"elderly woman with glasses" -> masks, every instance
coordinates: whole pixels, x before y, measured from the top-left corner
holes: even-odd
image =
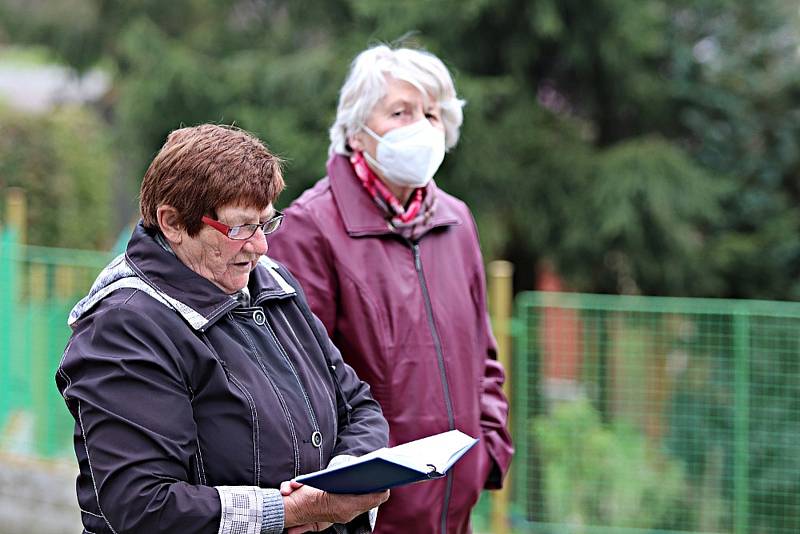
[[[394,489],[388,502],[382,505],[375,531],[382,534],[414,532],[458,534],[470,532],[470,512],[483,488],[499,488],[511,460],[512,448],[507,426],[508,403],[502,391],[504,372],[496,358],[495,344],[487,318],[485,279],[476,226],[467,205],[440,189],[433,179],[448,150],[457,144],[464,102],[458,98],[449,71],[438,57],[421,50],[380,45],[359,53],[341,90],[336,119],[330,131],[331,142],[326,176],[287,208],[284,223],[288,231],[275,235],[275,257],[284,262],[300,280],[312,305],[346,360],[371,387],[389,422],[392,445],[455,428],[481,440],[442,480]]]
[[[298,283],[286,269],[267,257],[266,235],[278,230],[283,217],[272,206],[283,185],[280,162],[260,141],[240,130],[212,124],[173,131],[145,174],[141,189],[141,218],[124,253],[101,273],[88,295],[75,306],[68,319],[73,331],[56,375],[57,384],[75,421],[74,442],[79,467],[77,494],[85,533],[272,533],[329,530],[333,532],[370,532],[375,508],[388,497],[388,492],[363,495],[334,495],[290,481],[298,475],[333,465],[387,445],[387,425],[367,386],[343,360],[308,305]]]

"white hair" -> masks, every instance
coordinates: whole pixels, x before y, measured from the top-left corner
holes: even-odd
[[[457,144],[463,117],[462,107],[466,102],[457,97],[452,78],[448,70],[440,59],[427,51],[407,48],[391,48],[385,45],[378,45],[361,52],[352,62],[348,76],[341,89],[336,119],[330,130],[331,143],[328,154],[351,154],[347,139],[362,129],[374,107],[386,95],[387,75],[410,83],[425,95],[431,95],[441,106],[441,119],[445,129],[445,145],[448,150]]]

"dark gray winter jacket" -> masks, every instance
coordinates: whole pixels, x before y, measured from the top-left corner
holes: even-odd
[[[191,271],[139,224],[135,230],[125,252],[103,271],[89,294],[75,308],[69,318],[73,331],[55,379],[75,422],[74,443],[79,466],[77,489],[85,531],[95,533],[213,533],[270,531],[261,519],[265,507],[280,506],[278,533],[282,527],[282,506],[276,489],[282,481],[325,467],[337,455],[360,455],[388,444],[387,424],[364,382],[347,366],[307,304],[299,285],[286,269],[265,257],[250,276],[251,307],[244,307],[206,279]]]

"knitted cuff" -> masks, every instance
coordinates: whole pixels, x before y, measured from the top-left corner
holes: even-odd
[[[275,489],[262,489],[263,495],[262,521],[261,534],[279,534],[284,530],[285,514],[283,500],[279,490]]]

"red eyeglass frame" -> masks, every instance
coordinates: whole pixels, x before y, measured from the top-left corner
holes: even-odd
[[[202,222],[215,229],[230,239],[242,241],[249,239],[255,234],[256,230],[260,227],[265,235],[271,234],[278,229],[283,218],[283,213],[276,211],[274,215],[268,220],[263,223],[252,223],[233,226],[229,226],[221,222],[206,216],[201,217]],[[232,237],[230,234],[232,230],[245,228],[246,227],[254,227],[252,232],[245,238]],[[277,220],[275,227],[269,230],[267,228],[269,224],[274,224]]]

